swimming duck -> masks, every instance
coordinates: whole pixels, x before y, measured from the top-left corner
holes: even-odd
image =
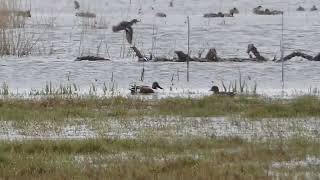
[[[121,22],[117,25],[112,27],[113,32],[118,32],[124,30],[125,30],[126,34],[126,38],[129,44],[132,44],[133,30],[131,26],[136,23],[139,22],[137,19],[134,19],[130,21],[123,21]]]
[[[314,4],[310,10],[311,11],[317,11],[318,10],[316,6]]]
[[[168,16],[164,13],[160,12],[159,12],[154,15],[157,17],[159,17],[164,18]]]
[[[158,82],[153,82],[152,86],[151,87],[149,86],[137,86],[135,85],[131,86],[130,90],[131,92],[131,94],[138,94],[136,93],[145,94],[151,94],[156,92],[153,90],[159,89],[157,88],[162,89],[163,89],[159,84]]]
[[[262,6],[259,6],[253,9],[253,13],[259,15],[278,15],[283,14],[283,11],[275,10],[265,9],[264,10]]]
[[[220,92],[218,86],[211,86],[213,87],[209,90],[212,91],[213,91],[215,95],[220,95],[231,96],[235,96],[235,93],[233,92]]]
[[[189,58],[189,61],[195,61],[187,54],[186,54],[182,51],[174,51],[174,52],[177,56],[178,57],[177,62],[186,62]]]
[[[306,11],[304,10],[306,9],[301,6],[300,5],[297,9],[297,11]]]
[[[239,10],[235,7],[231,9],[230,8],[229,14],[239,14]]]

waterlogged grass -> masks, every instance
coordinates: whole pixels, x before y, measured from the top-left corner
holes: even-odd
[[[32,100],[10,99],[0,100],[0,118],[3,120],[54,120],[58,121],[73,118],[90,118],[113,117],[117,117],[126,116],[134,113],[130,113],[131,110],[135,110],[139,113],[143,111],[144,106],[144,102],[139,100],[133,100],[120,97],[113,98],[109,99],[102,99],[93,97],[91,98],[68,98],[55,97],[51,98],[46,98],[42,99]]]
[[[111,140],[107,139],[85,140],[47,141],[34,140],[19,142],[0,142],[0,177],[5,179],[8,178],[27,178],[72,179],[168,179],[272,179],[272,162],[286,162],[292,160],[301,160],[305,159],[307,155],[319,157],[320,153],[319,149],[320,143],[304,139],[294,139],[286,141],[281,140],[265,142],[249,142],[238,139],[173,139],[169,140],[161,139],[149,139],[147,138],[138,140]],[[301,169],[300,173],[303,172],[308,172],[308,169]],[[295,175],[295,172],[291,172],[289,179]]]
[[[5,120],[37,120],[35,121],[50,120],[59,121],[67,119],[77,118],[84,119],[88,118],[93,119],[101,119],[109,117],[117,117],[122,118],[138,116],[177,116],[194,117],[233,116],[251,118],[286,118],[309,117],[320,117],[320,99],[315,96],[303,96],[292,99],[273,99],[257,96],[244,96],[232,97],[210,96],[204,97],[200,99],[176,98],[169,98],[158,100],[137,99],[120,97],[108,98],[91,97],[85,98],[65,98],[57,96],[39,99],[30,99],[26,100],[16,99],[4,99],[0,100],[0,119]]]
[[[162,114],[176,115],[189,116],[230,116],[234,115],[243,117],[254,118],[259,118],[276,117],[280,118],[301,117],[318,117],[320,114],[320,99],[315,96],[303,96],[288,100],[282,99],[273,99],[262,97],[257,96],[253,97],[251,96],[229,97],[219,97],[210,96],[198,100],[192,99],[168,99],[160,102],[159,109]]]

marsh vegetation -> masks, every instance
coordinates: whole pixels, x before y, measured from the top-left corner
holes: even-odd
[[[263,94],[264,90],[279,89],[280,65],[273,62],[223,62],[232,57],[247,57],[246,48],[248,43],[257,44],[262,53],[252,53],[263,59],[271,59],[279,53],[279,18],[272,16],[267,17],[248,14],[257,4],[240,3],[238,13],[232,18],[202,18],[205,12],[228,12],[235,5],[230,1],[220,1],[219,10],[206,1],[147,1],[125,1],[111,0],[102,4],[100,0],[85,1],[43,0],[24,1],[0,0],[0,98],[0,179],[320,179],[320,163],[320,103],[318,85],[319,62],[294,60],[284,63],[286,87],[280,90],[307,89],[301,96],[275,96]],[[266,8],[285,10],[284,45],[290,52],[307,48],[307,52],[291,54],[310,60],[317,60],[319,56],[307,56],[318,53],[318,43],[317,39],[319,23],[317,13],[305,12],[303,16],[288,14],[296,11],[296,4],[292,5],[275,0],[276,7],[266,3]],[[190,62],[190,80],[186,85],[186,67],[184,63],[167,62],[139,63],[125,40],[125,34],[111,32],[112,26],[134,18],[142,20],[134,26],[134,33],[129,42],[138,47],[142,54],[174,59],[174,51],[186,52],[187,46],[186,37],[188,33],[188,56],[201,58],[204,51],[210,49],[213,61],[221,59],[216,63]],[[158,80],[164,90],[149,96],[131,95],[128,88],[137,81],[146,84]],[[209,90],[212,85],[218,85],[221,91],[233,92],[233,97],[226,96],[222,93],[213,94]],[[218,57],[216,52],[222,53],[222,58]],[[170,92],[177,93],[170,98]],[[269,37],[263,36],[268,31]]]
[[[0,176],[4,178],[50,178],[67,179],[71,178],[82,179],[156,179],[264,179],[282,178],[287,179],[297,178],[304,179],[310,178],[313,179],[318,179],[319,163],[308,162],[308,156],[313,157],[319,157],[319,142],[306,139],[295,139],[284,141],[252,142],[247,142],[236,138],[214,139],[216,138],[204,139],[192,139],[176,140],[152,139],[147,138],[140,140],[114,140],[106,139],[84,140],[43,141],[35,140],[19,142],[1,142],[0,151]],[[288,168],[276,165],[283,163],[289,162],[292,160],[306,162],[308,166],[298,165]],[[303,172],[309,175],[296,172]]]

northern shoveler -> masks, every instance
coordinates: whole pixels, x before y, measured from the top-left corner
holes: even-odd
[[[131,94],[135,94],[139,93],[144,94],[151,94],[156,92],[153,90],[159,89],[157,88],[162,89],[163,89],[159,84],[158,82],[153,82],[152,86],[151,87],[149,86],[137,86],[135,85],[131,86],[130,90],[131,92]]]
[[[126,34],[126,38],[129,44],[132,44],[133,30],[131,26],[136,23],[139,22],[137,19],[134,19],[130,21],[123,21],[121,22],[117,25],[112,27],[113,32],[118,32],[124,30],[125,30]]]

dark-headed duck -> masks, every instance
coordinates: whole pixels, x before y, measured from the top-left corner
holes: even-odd
[[[220,92],[218,86],[211,86],[213,87],[209,90],[212,91],[213,91],[215,95],[220,95],[231,96],[235,96],[235,93],[233,92]]]
[[[131,94],[135,94],[139,93],[144,94],[151,94],[156,92],[153,90],[159,89],[163,89],[159,84],[158,82],[153,82],[152,86],[151,87],[149,86],[138,86],[134,85],[130,88]]]

